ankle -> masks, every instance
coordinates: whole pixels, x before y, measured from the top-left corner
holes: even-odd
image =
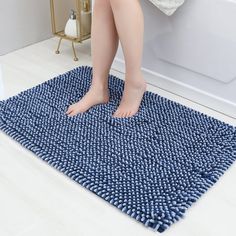
[[[108,90],[108,83],[107,82],[93,81],[92,80],[91,87],[93,89],[95,89],[100,91],[104,91]]]
[[[143,77],[142,71],[140,70],[135,72],[130,73],[126,73],[125,80],[126,82],[127,80],[127,83],[132,85],[133,84],[135,86],[143,86],[147,83],[146,82]]]
[[[125,83],[128,87],[129,86],[139,89],[140,88],[145,88],[146,90],[146,81],[141,77],[142,78],[135,77],[137,78],[127,78],[125,81]]]

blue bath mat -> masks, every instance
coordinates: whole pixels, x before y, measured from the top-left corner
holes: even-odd
[[[20,93],[0,103],[0,129],[9,135],[49,164],[121,210],[146,226],[160,232],[164,231],[172,224],[180,219],[188,208],[208,189],[209,189],[236,159],[236,128],[204,114],[191,109],[153,93],[146,91],[139,112],[131,118],[113,118],[112,114],[116,109],[120,100],[124,86],[124,82],[113,75],[109,74],[109,85],[111,98],[109,103],[95,106],[85,113],[70,118],[65,113],[69,105],[82,98],[88,89],[92,78],[92,66],[80,66],[59,76]]]

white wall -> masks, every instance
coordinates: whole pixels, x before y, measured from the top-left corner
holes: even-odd
[[[2,72],[1,63],[0,65],[0,100],[3,100],[4,98],[4,88],[2,76]]]
[[[0,56],[14,50],[18,49],[30,44],[52,37],[51,30],[50,5],[50,0],[0,0]]]

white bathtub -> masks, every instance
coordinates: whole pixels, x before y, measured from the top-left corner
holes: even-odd
[[[144,49],[142,66],[146,80],[151,83],[166,90],[170,91],[216,110],[232,117],[236,118],[236,14],[236,0],[186,0],[185,4],[177,10],[175,14],[171,16],[167,16],[162,13],[147,0],[141,2],[144,13],[145,21]],[[125,72],[124,59],[120,44],[112,68]]]

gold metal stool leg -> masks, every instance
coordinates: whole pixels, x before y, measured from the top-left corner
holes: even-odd
[[[78,57],[77,57],[74,45],[74,42],[72,40],[72,47],[74,55],[74,61],[78,61]]]
[[[57,54],[59,54],[61,52],[59,51],[62,39],[61,37],[59,40],[59,41],[57,49],[55,52]]]

